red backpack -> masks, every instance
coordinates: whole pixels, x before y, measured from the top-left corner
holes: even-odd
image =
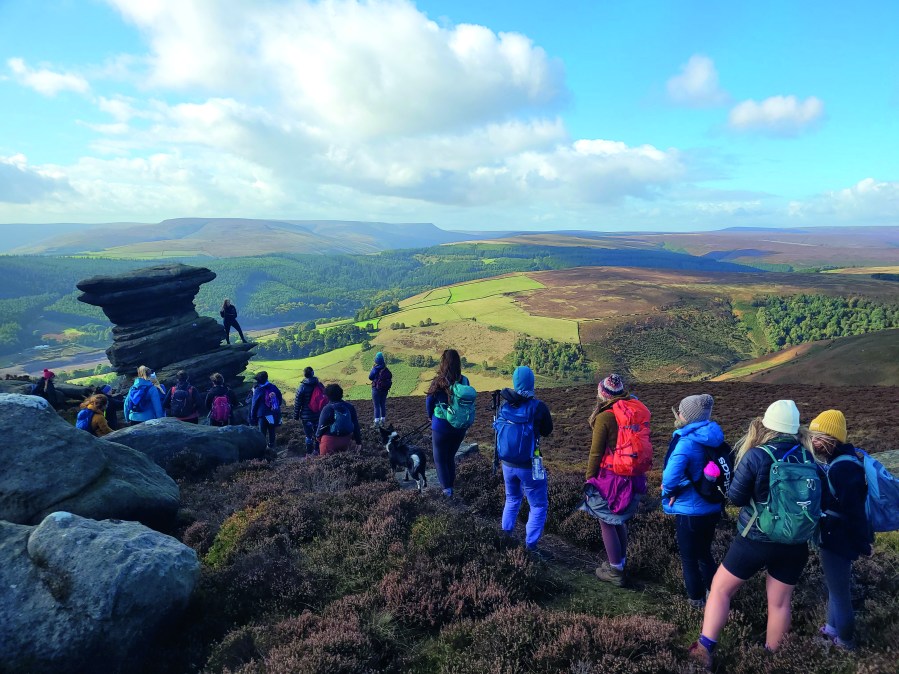
[[[311,411],[316,414],[320,414],[322,410],[329,402],[327,397],[325,394],[325,388],[321,382],[317,382],[310,396],[308,406]]]
[[[652,466],[653,450],[650,438],[650,412],[643,403],[636,399],[628,399],[615,402],[612,408],[618,427],[617,443],[614,449],[606,453],[600,466],[620,476],[631,477],[644,475]]]

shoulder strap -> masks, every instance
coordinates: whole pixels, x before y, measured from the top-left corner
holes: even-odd
[[[860,459],[856,456],[852,456],[844,454],[837,457],[829,464],[825,464],[825,469],[824,471],[827,479],[829,491],[834,498],[836,498],[835,490],[832,484],[830,473],[831,469],[837,464],[843,461],[851,461],[864,468],[864,465]]]

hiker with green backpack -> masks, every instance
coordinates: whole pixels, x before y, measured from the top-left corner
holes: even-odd
[[[825,474],[819,550],[821,563],[828,592],[827,615],[826,622],[818,631],[838,648],[844,650],[854,650],[854,615],[851,600],[851,584],[852,562],[860,556],[872,554],[873,528],[866,507],[869,493],[864,458],[859,456],[859,450],[847,442],[848,436],[845,416],[839,410],[828,410],[818,415],[810,424],[806,444],[823,466]]]
[[[734,475],[728,490],[728,499],[740,508],[737,533],[721,565],[715,574],[705,609],[701,635],[689,648],[690,658],[711,670],[717,640],[728,618],[731,600],[743,584],[762,569],[767,571],[768,618],[765,647],[772,651],[778,648],[791,623],[791,598],[808,558],[808,542],[816,532],[821,513],[822,486],[819,471],[813,456],[800,442],[800,413],[793,400],[777,400],[768,407],[763,417],[753,419],[746,435],[737,443]]]
[[[461,371],[461,359],[456,349],[448,349],[443,352],[437,373],[430,385],[426,399],[426,409],[431,422],[433,456],[438,478],[445,496],[452,498],[456,471],[455,456],[465,436],[466,431],[475,420],[475,390]]]

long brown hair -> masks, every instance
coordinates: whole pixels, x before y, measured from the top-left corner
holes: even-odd
[[[102,394],[94,394],[81,403],[80,408],[83,409],[90,409],[98,413],[102,413],[107,408],[108,400],[106,396]]]
[[[457,350],[453,349],[448,349],[443,351],[437,373],[430,385],[427,394],[432,395],[438,391],[449,391],[450,387],[461,379],[461,359]]]
[[[807,450],[811,451],[817,461],[825,464],[830,462],[833,458],[840,444],[838,439],[825,433],[816,431],[807,431],[801,435],[802,444]]]

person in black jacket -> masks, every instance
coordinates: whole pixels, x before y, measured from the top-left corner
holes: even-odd
[[[305,445],[307,455],[315,455],[319,453],[316,434],[321,409],[317,412],[310,407],[310,403],[313,391],[320,385],[319,380],[315,377],[313,368],[307,366],[304,370],[304,377],[297,389],[295,397],[293,419],[302,422],[306,438]]]
[[[209,413],[209,422],[211,426],[220,427],[230,425],[233,421],[233,411],[238,405],[238,401],[236,395],[225,383],[224,377],[219,373],[215,373],[209,378],[213,386],[206,395],[205,400],[205,406]],[[217,418],[218,416],[225,417],[221,403],[216,407],[215,400],[223,396],[227,401],[227,419],[221,418]]]
[[[190,382],[186,371],[182,370],[177,372],[177,383],[168,390],[163,401],[163,408],[168,416],[174,416],[180,420],[195,424],[199,424],[200,408],[202,404],[202,400],[198,391]]]
[[[237,309],[228,298],[224,299],[220,315],[223,319],[224,328],[226,339],[226,343],[230,344],[230,332],[232,327],[235,328],[243,343],[247,343],[243,333],[241,327],[237,321]]]
[[[871,554],[872,531],[866,514],[867,486],[864,468],[857,456],[855,447],[847,442],[848,435],[845,416],[839,410],[827,410],[816,417],[809,426],[810,433],[807,442],[814,454],[824,465],[826,476],[823,482],[820,556],[828,591],[827,620],[819,631],[839,648],[846,650],[854,650],[854,616],[850,593],[852,562],[860,556]]]
[[[705,608],[702,631],[697,641],[690,646],[689,657],[711,670],[714,651],[719,635],[727,621],[732,598],[744,583],[762,569],[767,571],[768,618],[765,647],[772,651],[778,648],[791,623],[791,596],[805,566],[808,555],[808,543],[788,544],[774,542],[758,527],[755,504],[767,502],[769,495],[769,477],[773,460],[761,446],[769,447],[779,461],[788,453],[801,449],[799,437],[799,411],[792,400],[779,400],[769,405],[764,416],[753,420],[746,435],[736,444],[736,463],[733,477],[727,496],[734,505],[741,506],[736,536],[714,577]]]
[[[361,448],[362,438],[356,410],[352,404],[343,400],[343,389],[337,384],[330,384],[324,388],[329,402],[322,410],[320,415],[316,434],[319,441],[321,454],[326,455],[350,449],[354,441],[357,449]]]

